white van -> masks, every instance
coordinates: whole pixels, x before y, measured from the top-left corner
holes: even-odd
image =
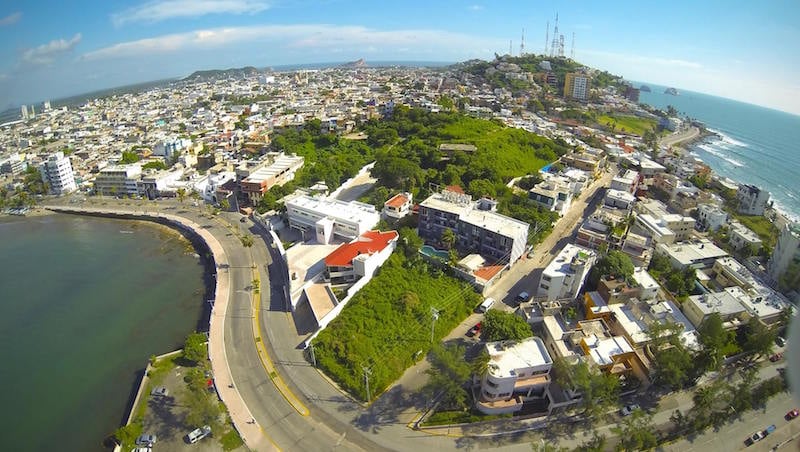
[[[201,428],[198,428],[189,433],[186,437],[188,442],[191,444],[193,444],[197,442],[211,434],[211,430],[210,426],[206,425]]]
[[[486,298],[476,309],[476,311],[480,313],[484,313],[489,310],[494,303],[496,301],[492,298]]]

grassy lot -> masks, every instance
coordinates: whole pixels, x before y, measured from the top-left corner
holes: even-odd
[[[766,218],[762,216],[748,216],[740,214],[734,212],[730,212],[733,217],[758,235],[766,248],[771,249],[775,247],[779,233],[778,229]]]
[[[487,421],[505,418],[513,418],[512,414],[494,415],[486,415],[474,410],[459,410],[457,411],[437,411],[425,420],[422,424],[422,426],[432,426],[454,424],[471,423]]]
[[[610,127],[615,124],[615,131],[620,132],[624,132],[636,134],[642,136],[646,130],[656,128],[657,122],[652,119],[640,118],[635,116],[617,115],[605,115],[598,117],[598,122],[603,125]]]
[[[367,285],[359,291],[343,310],[313,342],[317,364],[344,389],[362,400],[374,399],[403,373],[406,369],[429,351],[431,346],[432,307],[437,310],[433,342],[437,342],[463,320],[482,299],[467,283],[446,275],[418,258],[407,259],[397,250]],[[370,393],[368,397],[364,382],[364,368],[370,369]]]

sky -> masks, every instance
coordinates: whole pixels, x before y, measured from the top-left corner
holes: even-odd
[[[524,27],[526,52],[543,53],[548,21],[552,38],[556,13],[568,57],[575,33],[575,61],[632,79],[731,98],[800,115],[800,60],[796,46],[800,41],[800,2],[794,0],[750,1],[673,1],[668,4],[636,1],[505,1],[405,0],[401,1],[219,0],[111,1],[103,0],[3,0],[0,7],[0,109],[134,83],[188,75],[196,70],[247,66],[266,67],[283,65],[350,61],[363,58],[369,63],[383,61],[455,62],[475,58],[491,60],[495,53],[506,54],[512,41],[512,54],[517,56]]]

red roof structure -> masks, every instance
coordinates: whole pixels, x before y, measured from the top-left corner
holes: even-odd
[[[458,185],[449,185],[451,186],[447,186],[446,189],[448,191],[455,192],[453,193],[465,194],[464,190]]]
[[[384,203],[385,205],[390,207],[399,208],[408,202],[408,197],[401,193],[394,196]]]
[[[383,232],[375,230],[366,232],[360,236],[354,241],[340,246],[328,255],[325,259],[325,266],[335,266],[340,267],[352,265],[353,259],[359,255],[366,254],[371,255],[379,252],[385,249],[390,243],[398,238],[399,234],[395,231],[391,231]]]

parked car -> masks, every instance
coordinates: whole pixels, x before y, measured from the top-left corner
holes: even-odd
[[[784,347],[786,344],[786,342],[784,338],[780,336],[777,336],[775,339],[775,343],[780,347]]]
[[[152,452],[152,448],[148,447],[137,447],[133,449],[132,448],[132,452]]]
[[[620,415],[624,417],[625,416],[627,416],[631,414],[636,410],[640,409],[639,405],[637,404],[631,404],[624,406],[620,411]]]
[[[763,439],[766,435],[761,431],[756,431],[758,432],[755,432],[745,440],[745,445],[749,446]]]
[[[191,444],[193,444],[201,440],[211,434],[211,430],[210,426],[206,425],[201,428],[198,428],[188,433],[186,437],[188,442]]]
[[[494,303],[496,301],[492,298],[487,298],[481,303],[480,303],[476,309],[476,311],[480,313],[484,313],[488,311]]]
[[[481,332],[482,322],[478,322],[478,323],[468,330],[466,334],[468,337],[472,337],[477,335]]]
[[[515,299],[515,304],[520,304],[520,303],[528,301],[530,299],[530,295],[527,291],[523,291],[519,293]]]
[[[783,357],[782,353],[776,353],[769,357],[769,359],[771,362],[775,362],[780,361]]]
[[[165,387],[162,386],[152,389],[151,393],[151,396],[160,397],[164,397],[168,396],[169,390]]]
[[[776,430],[776,426],[773,424],[769,426],[763,431],[763,435],[766,436],[772,433]]]
[[[797,408],[794,409],[789,411],[785,416],[786,420],[792,420],[799,416],[800,414],[800,410],[799,412]]]
[[[141,434],[136,440],[134,444],[138,446],[153,447],[157,440],[157,436],[152,434]]]
[[[241,223],[245,223],[246,221],[246,217],[241,217],[240,220]]]

